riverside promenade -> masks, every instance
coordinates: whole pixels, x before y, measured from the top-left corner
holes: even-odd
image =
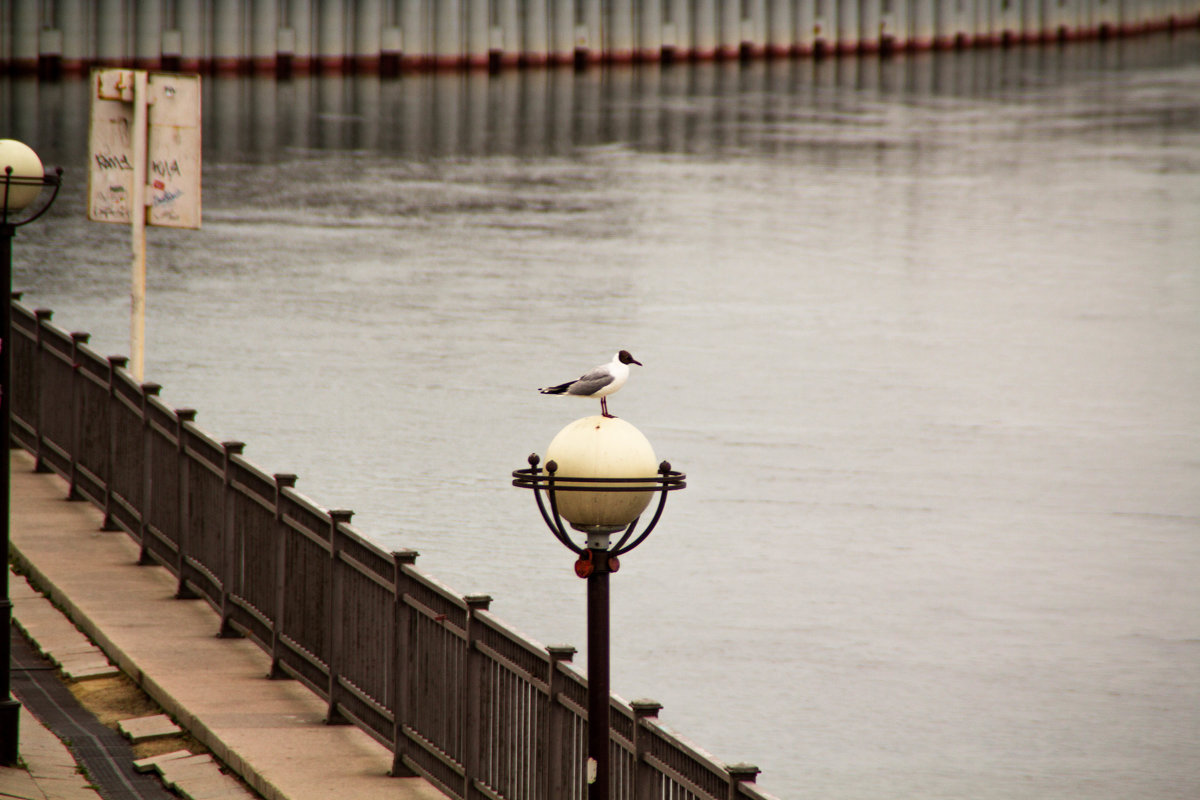
[[[256,645],[239,638],[217,638],[219,619],[204,601],[175,599],[176,581],[164,568],[137,565],[138,547],[123,533],[101,531],[103,516],[89,503],[67,501],[67,485],[55,475],[34,473],[32,456],[15,449],[11,455],[11,554],[16,563],[114,663],[215,756],[267,800],[327,800],[334,797],[367,800],[442,800],[446,797],[421,778],[390,778],[391,753],[354,726],[324,724],[326,705],[296,681],[268,679],[269,659]],[[30,771],[0,769],[0,788],[6,795],[53,800],[94,796],[63,775],[74,771],[68,752],[24,710],[20,751]]]

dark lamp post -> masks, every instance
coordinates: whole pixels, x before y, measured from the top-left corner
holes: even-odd
[[[5,293],[0,311],[0,441],[4,441],[3,456],[0,460],[0,549],[5,561],[0,580],[0,622],[3,626],[0,636],[0,765],[7,766],[17,763],[20,704],[11,696],[11,659],[10,634],[12,604],[9,598],[8,559],[10,536],[10,463],[8,450],[11,446],[11,319],[12,243],[17,227],[33,222],[47,211],[56,198],[61,182],[61,167],[52,174],[45,173],[40,160],[32,149],[20,142],[9,139],[0,139],[0,283]],[[53,190],[40,209],[33,205],[48,187]]]
[[[535,453],[528,457],[529,468],[513,471],[513,486],[532,489],[540,514],[553,535],[578,557],[575,566],[576,575],[587,580],[588,708],[588,800],[611,800],[610,737],[609,610],[609,574],[619,570],[618,557],[645,541],[660,519],[668,492],[685,488],[685,474],[673,470],[667,461],[660,462],[656,476],[604,476],[604,466],[583,470],[589,474],[560,474],[556,460],[547,461],[544,470],[539,467],[541,458]],[[660,494],[651,520],[640,533],[636,532],[642,509],[646,508],[654,491]],[[622,494],[631,497],[638,493],[647,500],[632,500],[637,510],[630,522],[627,502],[608,503]],[[585,545],[576,544],[563,522],[564,515],[571,528],[585,535]],[[561,513],[563,506],[585,510]],[[612,509],[612,518],[604,519],[605,509]],[[613,423],[596,423],[596,429]],[[614,545],[611,538],[620,533]]]

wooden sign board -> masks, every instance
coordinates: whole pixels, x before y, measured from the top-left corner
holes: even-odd
[[[201,222],[201,108],[200,78],[196,75],[149,73],[145,98],[135,97],[134,70],[100,69],[93,71],[89,147],[88,216],[90,220],[129,224],[135,174],[144,172],[148,210],[147,225],[199,229]],[[147,103],[147,164],[139,171],[133,155],[135,103]]]

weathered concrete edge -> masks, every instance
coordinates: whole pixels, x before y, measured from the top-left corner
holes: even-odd
[[[70,620],[84,632],[106,655],[118,667],[195,738],[267,800],[290,800],[287,796],[231,748],[196,716],[141,669],[135,660],[114,643],[53,581],[23,554],[15,541],[10,541],[10,556],[19,568],[31,577],[38,588],[58,607],[66,612]]]

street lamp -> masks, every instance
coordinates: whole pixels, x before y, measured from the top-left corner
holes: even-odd
[[[541,515],[553,535],[577,556],[575,574],[587,580],[588,714],[588,800],[610,800],[609,574],[619,570],[618,557],[641,544],[653,531],[662,513],[668,492],[685,488],[685,476],[664,460],[655,468],[653,450],[637,428],[619,419],[593,415],[570,424],[557,435],[549,447],[544,472],[539,466],[541,459],[536,453],[528,457],[529,468],[513,471],[513,486],[532,489]],[[634,537],[638,522],[657,490],[658,504],[648,525]],[[563,525],[564,517],[571,528],[585,535],[585,546],[576,543]],[[622,532],[615,545],[611,543],[613,535]]]
[[[10,631],[12,606],[9,597],[8,567],[10,508],[10,464],[8,450],[11,445],[11,316],[12,242],[17,227],[30,223],[44,214],[56,198],[61,182],[61,167],[52,174],[45,173],[38,155],[25,144],[11,139],[0,139],[0,285],[5,293],[0,304],[0,440],[4,445],[0,460],[0,549],[5,561],[0,578],[0,688],[0,765],[14,765],[18,759],[19,704],[11,695],[11,664]],[[41,208],[29,211],[47,186],[54,191]]]

